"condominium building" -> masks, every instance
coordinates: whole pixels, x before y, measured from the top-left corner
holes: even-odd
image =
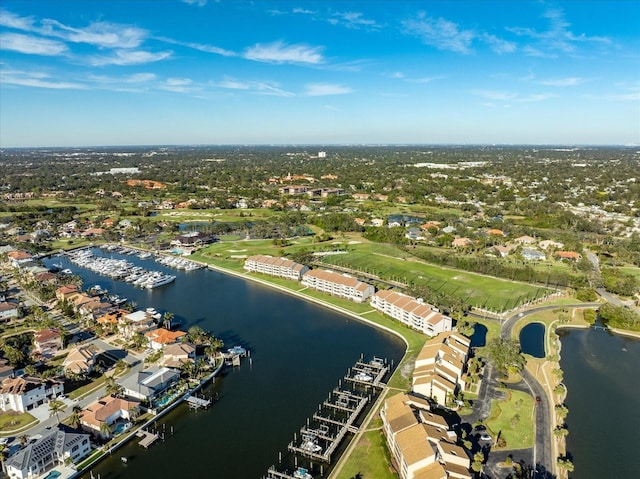
[[[389,290],[383,290],[374,294],[371,299],[371,305],[381,312],[397,320],[410,327],[430,336],[435,336],[442,332],[450,331],[452,327],[452,319],[441,313],[433,306],[425,303],[420,299],[416,299],[410,296]]]
[[[449,397],[465,390],[465,373],[470,345],[470,339],[456,332],[446,332],[426,342],[416,359],[414,368],[412,389],[414,393],[431,398],[440,404],[445,405]]]
[[[375,288],[367,283],[362,282],[350,276],[324,270],[310,270],[303,275],[302,284],[316,290],[347,299],[361,304],[375,293]]]
[[[268,256],[269,255],[254,255],[249,257],[245,260],[244,269],[251,272],[256,272],[279,277],[300,281],[309,268],[305,265],[300,264],[285,258]]]
[[[408,394],[400,393],[386,400],[380,414],[387,443],[392,459],[401,479],[446,479],[450,478],[461,479],[471,479],[469,455],[466,450],[456,444],[457,436],[449,427],[445,419],[430,411],[430,404],[425,400]]]

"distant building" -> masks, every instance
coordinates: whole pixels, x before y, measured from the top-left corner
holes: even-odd
[[[244,269],[251,272],[256,272],[279,277],[300,281],[305,273],[309,270],[308,266],[300,264],[285,258],[268,256],[269,255],[254,255],[246,258],[244,265]]]
[[[7,321],[13,318],[18,318],[19,314],[19,309],[17,304],[9,302],[4,301],[0,303],[0,321]]]
[[[112,436],[112,432],[106,432],[102,424],[107,424],[111,430],[117,423],[128,424],[131,418],[131,412],[138,409],[139,402],[110,396],[106,396],[88,405],[80,414],[80,421],[82,428],[96,436],[106,439]]]
[[[327,153],[324,151],[319,151],[318,154],[318,158],[325,158],[327,157]]]
[[[79,375],[88,374],[92,372],[96,362],[96,353],[92,345],[85,345],[72,349],[63,362],[63,367],[65,374],[70,373]]]
[[[523,248],[520,254],[524,259],[529,260],[542,261],[546,260],[546,255],[540,251],[536,249],[532,248]]]
[[[164,367],[154,367],[138,372],[138,374],[130,376],[122,382],[125,394],[131,397],[143,400],[152,401],[157,398],[164,392],[179,381],[180,377],[180,373],[176,370]]]
[[[61,346],[60,330],[56,328],[47,328],[34,333],[34,351],[45,358],[49,359],[56,355]]]
[[[150,347],[155,350],[161,350],[164,346],[176,343],[179,339],[183,337],[187,334],[183,331],[171,331],[167,329],[163,328],[159,328],[145,333],[145,336],[149,342]]]

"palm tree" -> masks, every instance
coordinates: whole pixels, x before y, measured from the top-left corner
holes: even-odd
[[[21,436],[20,435],[19,442],[22,447],[26,446],[29,441],[29,436],[25,434]]]
[[[124,387],[117,383],[113,377],[109,377],[106,381],[105,386],[105,390],[107,395],[111,395],[115,397],[120,397],[124,392]]]
[[[74,405],[72,409],[72,413],[69,418],[69,424],[72,428],[76,429],[79,428],[81,422],[80,415],[82,408],[78,405]]]
[[[64,410],[65,406],[63,402],[59,400],[53,399],[49,401],[49,414],[50,416],[55,415],[59,425],[60,422],[59,417],[59,412],[63,410]]]
[[[102,436],[102,437],[106,439],[110,437],[112,432],[112,427],[105,421],[101,423],[100,428],[100,432]]]
[[[163,327],[167,329],[171,329],[171,323],[174,317],[174,313],[168,311],[164,313],[163,318]]]

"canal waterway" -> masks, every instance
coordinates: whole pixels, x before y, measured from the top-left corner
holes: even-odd
[[[576,470],[570,476],[581,479],[629,478],[638,476],[637,454],[640,449],[640,388],[638,381],[638,369],[640,365],[640,340],[612,334],[602,329],[583,330],[558,330],[562,341],[561,366],[564,373],[564,382],[568,389],[566,401],[569,412],[566,422],[568,426],[567,449]]]
[[[240,345],[251,350],[251,363],[246,359],[241,367],[229,369],[203,394],[219,399],[208,410],[192,411],[185,405],[181,405],[162,419],[157,427],[165,438],[144,451],[134,439],[92,470],[93,477],[109,478],[176,477],[259,478],[265,475],[268,467],[278,463],[278,452],[286,453],[287,445],[358,358],[383,357],[397,365],[406,347],[399,338],[346,316],[256,283],[205,269],[189,272],[177,271],[148,260],[96,250],[94,254],[126,259],[149,270],[158,270],[177,275],[176,282],[151,290],[142,290],[123,282],[100,276],[71,263],[64,256],[45,260],[48,266],[58,263],[82,277],[85,289],[97,284],[136,303],[139,310],[154,306],[159,312],[172,311],[184,330],[196,325],[222,339],[227,347]],[[120,456],[128,457],[127,465],[121,462]],[[92,477],[88,472],[82,479]]]

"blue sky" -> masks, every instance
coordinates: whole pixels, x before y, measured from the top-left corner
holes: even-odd
[[[379,144],[402,143],[455,144],[640,144],[640,2],[636,1],[404,1],[84,0],[1,0],[0,5],[0,147],[183,144]]]

